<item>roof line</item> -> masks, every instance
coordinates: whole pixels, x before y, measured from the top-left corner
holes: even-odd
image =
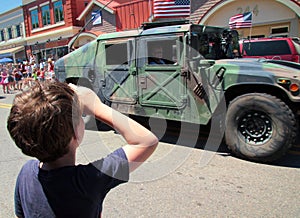
[[[115,9],[111,7],[109,7],[109,4],[107,5],[100,2],[98,1],[100,0],[92,0],[83,11],[79,16],[77,19],[78,21],[79,19],[79,21],[83,19],[88,12],[92,9],[93,5],[96,5],[112,14],[116,13],[115,12]]]

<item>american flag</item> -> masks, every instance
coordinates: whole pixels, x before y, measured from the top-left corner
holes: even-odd
[[[230,29],[235,29],[248,27],[252,27],[252,12],[248,12],[243,14],[239,14],[232,16],[229,20],[229,25]]]
[[[186,17],[190,16],[190,0],[154,0],[153,10],[154,14],[154,18],[165,18],[182,17]]]

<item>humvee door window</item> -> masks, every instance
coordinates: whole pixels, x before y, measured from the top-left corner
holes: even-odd
[[[128,63],[127,47],[127,43],[121,43],[119,44],[109,44],[105,45],[105,49],[106,65],[127,65]]]
[[[161,40],[157,41],[151,41],[147,42],[148,54],[148,63],[149,65],[166,64],[174,64],[176,61],[176,40]]]

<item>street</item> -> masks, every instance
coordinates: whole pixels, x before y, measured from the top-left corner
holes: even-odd
[[[189,130],[184,130],[179,136],[168,132],[163,135],[159,135],[160,141],[158,148],[150,159],[132,175],[129,183],[121,185],[109,192],[104,203],[103,217],[286,217],[300,217],[300,209],[298,202],[300,198],[299,192],[300,188],[300,154],[296,148],[289,152],[283,159],[272,164],[261,164],[238,159],[229,154],[224,145],[205,146],[205,137],[201,136],[195,140],[195,134],[189,136]],[[1,143],[0,164],[1,172],[0,218],[14,217],[14,205],[13,198],[15,181],[20,168],[29,158],[22,154],[12,141],[6,129],[6,121],[14,95],[9,93],[4,95],[1,88],[0,93],[0,115],[1,129],[0,133]],[[77,155],[78,163],[86,163],[102,157],[124,144],[122,138],[111,129],[100,131],[86,131],[85,137]],[[159,126],[164,130],[166,123],[159,121],[151,126]]]

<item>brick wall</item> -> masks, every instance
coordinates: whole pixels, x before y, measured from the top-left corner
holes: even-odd
[[[198,23],[201,17],[203,17],[207,11],[208,11],[214,6],[219,3],[227,1],[225,0],[192,0],[191,8],[191,12],[190,21],[194,23]]]

